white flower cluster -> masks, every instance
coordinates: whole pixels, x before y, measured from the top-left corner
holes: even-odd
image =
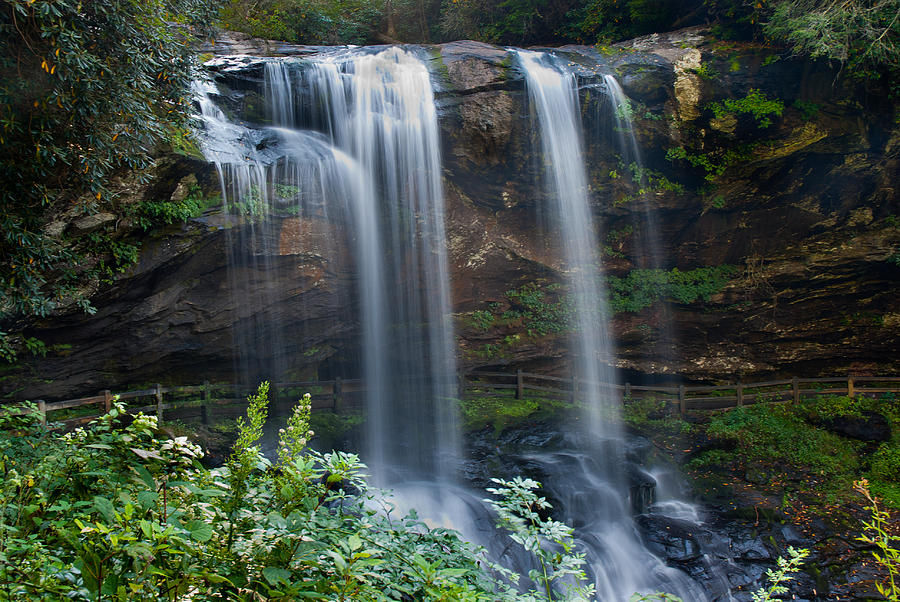
[[[200,446],[193,443],[185,436],[171,439],[165,442],[160,446],[159,451],[171,453],[174,456],[175,460],[185,464],[190,464],[192,459],[196,458],[198,459],[203,457],[203,452]]]
[[[311,395],[307,392],[294,409],[287,422],[287,427],[279,430],[279,438],[280,442],[279,455],[282,461],[286,461],[301,451],[315,434],[313,430],[309,428],[309,420],[311,409]]]
[[[66,433],[62,436],[62,440],[68,443],[80,442],[85,440],[87,436],[87,433],[83,427],[78,427],[70,432]]]
[[[158,417],[155,415],[144,415],[143,413],[139,413],[133,420],[131,427],[136,430],[149,430],[154,431],[158,429]]]

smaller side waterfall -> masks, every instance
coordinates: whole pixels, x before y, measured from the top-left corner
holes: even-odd
[[[562,520],[576,526],[576,535],[587,556],[589,573],[594,581],[598,600],[626,600],[635,591],[665,590],[695,601],[705,600],[705,594],[686,574],[666,566],[644,547],[631,517],[624,472],[624,440],[620,434],[617,393],[599,383],[614,383],[612,346],[607,327],[606,298],[583,153],[582,131],[575,76],[555,63],[553,56],[536,52],[518,51],[543,149],[551,224],[556,224],[576,318],[572,344],[575,355],[573,370],[580,384],[578,396],[588,407],[587,427],[571,433],[568,446],[556,452],[538,452],[526,458],[546,475],[544,487],[560,500]]]
[[[517,51],[525,73],[529,97],[539,125],[546,169],[546,184],[553,207],[550,212],[551,222],[558,226],[567,278],[574,306],[576,327],[572,343],[575,359],[573,371],[579,382],[579,398],[586,400],[589,430],[597,436],[617,437],[616,408],[612,391],[601,385],[611,385],[616,381],[611,365],[614,353],[607,326],[608,316],[602,270],[597,252],[597,235],[589,201],[589,191],[583,152],[582,132],[574,75],[555,67],[550,56],[539,52]]]
[[[606,74],[602,78],[606,85],[613,108],[611,112],[614,123],[613,129],[616,135],[623,166],[626,170],[631,171],[640,190],[645,190],[647,185],[644,163],[635,133],[632,118],[632,105],[614,75]],[[661,254],[657,236],[658,228],[653,210],[648,205],[647,193],[643,193],[638,200],[641,204],[643,223],[639,225],[640,231],[640,249],[639,266],[646,268],[657,268],[661,266]]]
[[[264,70],[265,96],[269,104],[269,111],[273,125],[290,128],[295,126],[293,95],[293,86],[290,69],[285,61],[270,61],[265,63]]]

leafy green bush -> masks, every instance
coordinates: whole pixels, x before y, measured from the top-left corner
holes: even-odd
[[[265,0],[250,2],[246,0],[228,0],[221,12],[222,23],[229,29],[244,32],[256,37],[309,44],[364,44],[375,40],[375,34],[384,15],[385,2],[368,0]]]
[[[354,455],[337,452],[322,454],[303,449],[308,437],[308,398],[301,402],[281,434],[279,460],[274,464],[259,453],[258,438],[265,413],[265,386],[252,397],[247,422],[241,424],[238,441],[226,468],[207,470],[197,462],[202,452],[185,438],[167,439],[156,436],[156,417],[140,416],[123,429],[121,404],[87,427],[61,437],[41,428],[36,416],[0,418],[0,583],[0,600],[96,599],[169,600],[267,599],[376,600],[384,599],[499,600],[512,599],[478,564],[478,559],[453,531],[428,529],[412,515],[400,518],[371,508],[387,502],[366,487],[360,474],[365,468]]]
[[[629,312],[638,312],[663,298],[670,298],[678,302],[687,304],[699,301],[708,302],[712,295],[722,290],[736,272],[736,267],[728,265],[697,268],[683,272],[675,268],[669,271],[658,269],[641,269],[633,270],[625,277],[607,276],[607,283],[610,293],[610,307],[614,313]]]
[[[863,534],[855,539],[873,548],[872,555],[876,563],[887,572],[887,585],[876,583],[876,588],[883,598],[891,602],[900,602],[900,537],[891,534],[889,524],[891,517],[888,512],[879,507],[878,501],[870,492],[867,480],[863,479],[854,483],[856,491],[862,495],[869,504],[866,509],[871,513],[871,520],[863,522]]]
[[[43,229],[50,216],[72,208],[84,214],[116,210],[108,184],[111,175],[120,170],[137,170],[147,165],[154,146],[167,140],[172,129],[184,130],[191,110],[188,89],[194,77],[196,43],[213,21],[217,0],[148,0],[140,3],[111,0],[7,0],[0,14],[0,39],[5,50],[0,56],[0,200],[4,209],[0,222],[0,319],[21,315],[47,315],[59,302],[78,296],[79,254],[64,238],[47,234]]]
[[[508,531],[512,539],[537,558],[541,570],[534,569],[529,572],[529,578],[543,588],[542,592],[532,590],[519,599],[534,600],[588,600],[594,595],[594,584],[589,582],[583,568],[586,563],[584,553],[576,553],[572,528],[558,521],[542,518],[538,513],[552,508],[546,499],[537,495],[534,490],[540,488],[541,484],[533,480],[516,477],[511,480],[491,479],[499,487],[487,488],[488,492],[500,497],[500,500],[487,500],[497,514],[500,526]]]
[[[525,397],[516,400],[512,394],[504,395],[495,394],[490,396],[480,396],[464,399],[460,403],[463,426],[466,430],[475,430],[491,425],[496,434],[508,427],[526,420],[538,420],[546,418],[557,417],[562,413],[578,407],[569,401],[550,397]]]
[[[883,414],[895,423],[900,423],[900,399],[894,394],[889,393],[876,397],[871,397],[863,395],[856,395],[852,397],[835,395],[823,395],[802,400],[797,409],[808,419],[814,421],[827,420],[843,416],[861,418],[866,411]]]
[[[716,149],[706,152],[692,152],[683,147],[670,148],[665,156],[668,161],[685,160],[694,167],[702,168],[705,172],[704,179],[708,182],[713,182],[718,177],[724,174],[729,167],[747,160],[752,157],[753,144],[744,144],[736,146]]]
[[[771,4],[770,18],[763,21],[763,29],[768,36],[788,42],[799,53],[837,61],[847,68],[853,76],[875,78],[900,68],[900,21],[897,17],[900,7],[898,0],[850,0],[838,3],[821,3],[802,0],[782,0]]]
[[[749,114],[754,117],[759,128],[765,128],[771,125],[773,116],[781,116],[784,109],[784,103],[777,99],[769,99],[764,92],[757,89],[751,89],[745,97],[737,99],[727,99],[709,104],[709,108],[718,119],[731,115]]]
[[[190,218],[197,215],[201,212],[203,205],[201,187],[194,185],[182,201],[171,200],[156,200],[144,201],[138,205],[134,219],[136,225],[146,231],[158,227],[186,221]]]
[[[732,440],[737,444],[739,456],[749,460],[786,463],[796,469],[826,478],[837,487],[844,488],[859,471],[860,461],[857,453],[858,442],[843,439],[837,435],[811,425],[788,405],[756,404],[720,413],[713,417],[707,431],[710,436]]]
[[[687,422],[667,411],[669,405],[665,400],[656,398],[651,395],[637,398],[625,397],[621,417],[623,422],[637,429],[686,433],[692,430],[691,425]]]
[[[468,314],[465,319],[467,325],[482,331],[487,331],[494,325],[495,317],[491,311],[487,310],[477,310]]]
[[[560,285],[554,284],[543,286],[533,282],[524,285],[517,289],[507,291],[506,296],[510,303],[511,308],[502,314],[503,320],[520,322],[530,336],[541,336],[553,333],[565,332],[570,326],[572,315],[572,309],[571,304],[565,295],[559,294]]]
[[[871,479],[883,482],[891,482],[896,484],[900,484],[900,446],[895,443],[887,442],[880,446],[870,459],[870,470],[869,475]]]

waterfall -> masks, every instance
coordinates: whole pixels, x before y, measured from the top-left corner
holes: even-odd
[[[356,288],[355,300],[341,300],[359,323],[359,349],[343,349],[344,355],[360,354],[360,374],[366,382],[366,433],[363,456],[378,484],[394,487],[399,507],[416,507],[424,517],[459,529],[525,574],[531,558],[515,558],[492,529],[492,519],[476,494],[452,482],[461,448],[456,413],[456,372],[437,116],[430,73],[413,51],[395,47],[330,51],[304,59],[269,59],[264,64],[265,124],[234,124],[216,104],[219,95],[213,84],[197,84],[203,126],[202,149],[219,170],[232,255],[230,277],[244,324],[236,343],[244,349],[242,369],[252,376],[278,374],[291,367],[290,347],[297,356],[296,330],[285,330],[275,308],[291,296],[283,284],[259,276],[284,266],[277,231],[292,219],[301,222],[301,238],[315,231],[321,240],[313,255],[331,271],[352,270]],[[560,256],[573,306],[572,369],[585,410],[582,427],[564,435],[559,449],[533,449],[519,459],[545,476],[544,486],[559,503],[557,518],[577,527],[576,536],[601,600],[625,600],[634,592],[662,590],[699,602],[707,597],[683,572],[666,566],[643,546],[631,515],[624,469],[625,443],[619,431],[612,364],[614,356],[607,327],[606,297],[586,173],[575,77],[546,54],[519,51],[543,151],[549,221],[558,232]],[[265,362],[252,360],[264,346]],[[351,249],[351,259],[342,257],[341,246]]]
[[[345,52],[314,61],[304,73],[315,104],[324,108],[320,117],[334,144],[356,158],[373,180],[383,223],[383,248],[361,248],[361,256],[385,257],[377,272],[378,281],[363,285],[366,302],[364,354],[368,387],[367,453],[379,483],[391,482],[388,471],[406,473],[403,478],[426,475],[450,479],[459,450],[455,403],[456,388],[455,343],[452,327],[438,124],[430,74],[422,61],[405,49],[394,47],[374,53]]]
[[[587,418],[586,426],[595,436],[617,437],[617,405],[611,385],[615,385],[615,375],[611,365],[614,355],[607,325],[606,296],[599,256],[596,230],[591,212],[576,88],[574,74],[558,69],[548,61],[549,56],[538,52],[518,51],[519,59],[525,72],[529,98],[539,125],[544,158],[546,185],[552,206],[550,221],[558,226],[558,235],[561,242],[571,300],[574,305],[575,325],[572,342],[574,361],[573,371],[579,385],[579,398],[585,402]]]
[[[573,371],[580,385],[578,397],[585,405],[587,419],[579,432],[572,436],[572,451],[536,454],[531,459],[550,476],[543,484],[561,502],[561,515],[565,523],[580,525],[575,534],[586,556],[599,601],[627,600],[634,591],[666,591],[694,601],[706,600],[704,592],[683,573],[667,566],[643,546],[625,501],[628,496],[623,473],[624,442],[619,435],[616,394],[610,386],[615,381],[611,363],[614,355],[607,327],[606,296],[598,251],[596,228],[591,210],[575,75],[555,63],[553,55],[522,50],[516,52],[527,82],[528,96],[536,119],[542,147],[550,222],[558,228],[568,284],[576,318],[572,344],[574,354]]]
[[[359,305],[361,373],[366,385],[366,439],[364,456],[380,486],[411,479],[450,480],[455,472],[460,447],[457,421],[455,345],[451,311],[438,124],[430,73],[423,62],[410,51],[395,47],[378,50],[341,50],[306,60],[272,60],[265,62],[263,83],[268,117],[276,127],[243,128],[229,123],[206,96],[201,102],[208,140],[225,139],[233,146],[222,151],[207,143],[207,156],[219,167],[227,207],[235,205],[239,213],[268,216],[283,206],[282,191],[302,204],[292,212],[338,225],[353,246]],[[240,248],[258,245],[261,234],[252,219],[247,240],[239,241]],[[272,332],[271,345],[283,346],[280,333]],[[268,258],[278,253],[269,247],[259,257]]]

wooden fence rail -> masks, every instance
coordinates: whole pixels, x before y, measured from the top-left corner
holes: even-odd
[[[551,397],[576,401],[589,389],[596,387],[601,395],[622,402],[653,397],[663,401],[682,415],[691,410],[711,410],[733,408],[757,403],[791,401],[799,402],[801,398],[827,394],[838,394],[850,396],[900,392],[900,377],[863,377],[859,376],[785,379],[752,383],[738,383],[726,385],[697,385],[658,386],[599,383],[517,370],[513,372],[478,371],[460,375],[458,396],[464,398],[492,395],[521,399],[536,391],[536,397]],[[239,410],[246,406],[246,397],[254,391],[240,385],[205,383],[199,385],[167,387],[157,384],[151,388],[114,394],[107,389],[95,396],[52,402],[36,401],[44,425],[50,412],[97,405],[97,412],[62,421],[68,425],[85,422],[109,411],[115,400],[144,401],[145,405],[127,409],[132,415],[140,412],[156,414],[161,422],[168,411],[175,411],[180,415],[195,412],[203,424],[209,424],[212,407],[222,412]],[[333,412],[362,406],[366,389],[362,380],[337,378],[333,380],[271,383],[269,398],[276,414],[287,403],[293,404],[305,393],[310,392],[313,410],[329,410]],[[0,408],[7,415],[24,415],[30,410],[20,404]]]

